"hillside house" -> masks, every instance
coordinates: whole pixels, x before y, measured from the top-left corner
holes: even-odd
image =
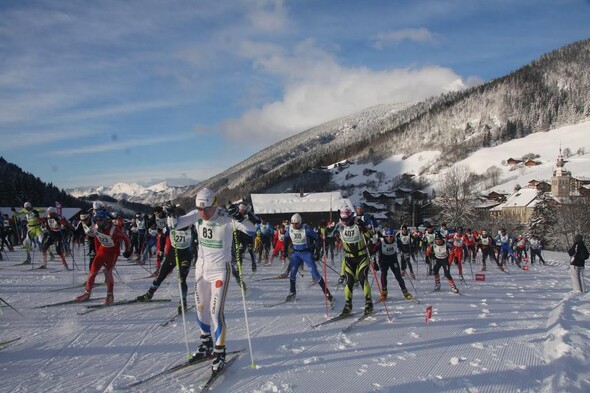
[[[525,161],[524,164],[526,167],[532,167],[537,166],[542,164],[542,162],[533,160],[531,159],[529,159]]]
[[[506,160],[507,165],[514,166],[518,164],[522,163],[522,160],[511,158],[510,158]]]
[[[512,222],[522,224],[527,224],[533,212],[535,204],[537,203],[538,190],[531,188],[523,188],[510,195],[505,202],[490,209],[490,213],[497,218],[501,216],[506,219]]]

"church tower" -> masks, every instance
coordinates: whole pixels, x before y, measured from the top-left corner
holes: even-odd
[[[564,168],[564,165],[568,162],[564,160],[561,148],[561,146],[559,150],[559,155],[556,164],[556,168],[553,173],[553,176],[551,180],[551,191],[554,196],[559,197],[566,197],[570,195],[571,173]]]

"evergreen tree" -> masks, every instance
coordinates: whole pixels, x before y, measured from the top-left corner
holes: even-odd
[[[550,236],[549,236],[553,229],[557,221],[557,211],[553,201],[553,199],[549,193],[545,193],[539,190],[536,204],[532,214],[527,225],[526,232],[525,231],[527,237],[536,236],[544,244],[548,243]]]

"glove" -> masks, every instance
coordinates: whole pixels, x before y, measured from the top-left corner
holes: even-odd
[[[167,201],[164,205],[164,209],[169,216],[175,216],[176,214],[176,207],[171,201]]]
[[[127,251],[124,251],[123,256],[126,260],[127,259],[131,257],[131,250],[126,250]]]
[[[227,209],[229,215],[233,218],[239,222],[242,222],[244,218],[242,214],[239,212],[239,208],[235,204],[231,204]]]
[[[315,261],[319,261],[321,257],[321,250],[316,250],[313,255],[313,260]]]
[[[375,271],[379,271],[380,267],[379,269],[379,263],[378,265],[377,261],[373,261],[373,266]]]
[[[341,275],[338,280],[338,284],[343,284],[345,281],[346,277],[345,275]]]

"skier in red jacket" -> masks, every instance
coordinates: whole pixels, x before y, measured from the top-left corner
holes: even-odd
[[[96,230],[94,239],[96,252],[86,281],[85,292],[74,299],[78,301],[86,301],[90,299],[91,292],[97,275],[101,268],[105,266],[104,272],[107,284],[107,296],[104,301],[105,304],[112,304],[114,300],[113,291],[114,287],[113,270],[120,252],[120,242],[124,243],[125,247],[124,257],[129,258],[131,254],[131,246],[129,238],[118,226],[114,226],[106,210],[98,210],[94,218]]]

